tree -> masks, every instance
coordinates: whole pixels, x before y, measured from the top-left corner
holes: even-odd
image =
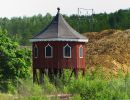
[[[13,41],[9,38],[6,30],[2,30],[0,27],[0,80],[5,80],[3,81],[7,80],[12,79],[14,80],[18,78],[27,78],[29,75],[29,66],[31,66],[31,58],[30,60],[31,55],[31,51],[28,49],[21,49],[18,44],[19,43],[17,43]]]
[[[127,10],[120,10],[113,13],[107,14],[108,13],[104,13],[94,14],[93,16],[93,20],[91,16],[87,16],[83,15],[82,16],[74,15],[66,16],[68,15],[63,15],[63,16],[68,23],[76,30],[81,33],[83,33],[93,31],[99,31],[107,29],[126,29],[130,28],[130,9],[125,9]],[[6,18],[0,18],[0,27],[2,27],[2,29],[7,29],[8,32],[11,37],[11,39],[15,40],[15,41],[19,42],[20,45],[31,45],[31,43],[27,40],[30,38],[31,38],[37,34],[47,26],[51,21],[53,17],[54,16],[50,16],[52,15],[48,13],[44,16],[40,14],[36,15],[35,15],[31,17],[25,17],[27,16],[21,17],[14,17],[10,19]]]

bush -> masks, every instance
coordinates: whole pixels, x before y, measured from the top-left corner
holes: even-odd
[[[49,80],[48,77],[44,76],[44,84],[42,86],[45,91],[45,93],[50,93],[48,94],[52,93],[56,93],[57,91],[56,86],[55,88],[55,84],[54,86]]]
[[[11,81],[16,80],[19,78],[23,78],[24,79],[28,78],[30,74],[29,72],[29,68],[31,65],[31,50],[30,50],[26,48],[27,49],[21,49],[19,45],[17,45],[19,44],[10,39],[10,37],[8,35],[6,30],[0,28],[0,89],[1,92],[6,92],[11,90],[11,92],[14,92],[13,87],[17,85],[13,82]],[[2,87],[4,87],[4,89],[1,88]],[[9,88],[10,90],[8,90]]]
[[[120,77],[118,78],[114,78],[110,80],[106,80],[101,78],[101,79],[96,76],[98,76],[98,72],[95,76],[96,77],[92,77],[92,80],[89,75],[83,78],[80,75],[79,78],[77,80],[73,79],[71,79],[71,80],[66,86],[68,91],[73,94],[80,94],[80,95],[82,99],[83,100],[93,100],[97,99],[102,100],[106,99],[104,100],[120,99],[130,99],[130,92],[129,94],[130,89],[130,85],[127,84],[130,82],[130,77],[128,75],[124,78]],[[99,73],[100,75],[102,74],[100,73]],[[88,77],[90,78],[87,78]]]
[[[50,82],[47,76],[44,77],[44,82],[42,85],[34,84],[32,82],[32,78],[29,78],[25,80],[19,80],[18,89],[19,97],[21,100],[25,99],[26,100],[45,100],[51,98],[50,94],[52,94],[56,97],[52,98],[57,100],[57,97],[56,94],[66,93],[74,95],[70,98],[73,100],[93,100],[97,99],[102,100],[106,100],[125,99],[130,99],[130,76],[128,73],[125,77],[121,76],[117,78],[111,78],[111,80],[105,79],[103,78],[105,77],[98,77],[97,78],[98,74],[97,72],[93,77],[92,74],[87,74],[84,78],[80,73],[78,79],[75,79],[73,75],[70,80],[69,77],[62,78],[64,77],[58,78],[60,77],[55,77],[55,82],[54,80]],[[17,88],[12,87],[12,85],[10,84],[8,84],[8,90],[11,90],[7,93],[13,93],[13,91]],[[65,76],[69,76],[71,72],[67,71],[63,74],[65,74]],[[100,73],[99,73],[100,75],[102,74]]]

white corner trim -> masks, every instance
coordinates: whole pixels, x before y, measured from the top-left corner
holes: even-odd
[[[80,44],[79,51],[79,58],[83,58],[84,53],[83,50],[84,52],[83,48],[82,44],[81,46]],[[83,55],[82,53],[82,56],[80,56],[80,48],[82,48],[83,51],[82,50]]]
[[[64,41],[77,42],[88,42],[88,39],[69,39],[57,38],[51,38],[49,39],[30,39],[30,42],[34,42],[43,41]]]
[[[45,58],[53,58],[53,47],[48,43],[45,47]],[[46,53],[46,49],[48,46],[51,47],[51,56],[47,56]]]
[[[71,46],[68,45],[68,42],[63,48],[63,58],[71,58],[71,53],[72,49],[71,51]],[[70,56],[69,57],[65,56],[65,48],[67,45],[70,49]]]

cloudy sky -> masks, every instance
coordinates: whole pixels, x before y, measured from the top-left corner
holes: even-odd
[[[94,9],[94,11],[95,13],[106,12],[108,13],[116,11],[119,9],[125,9],[130,8],[130,0],[0,0],[0,17],[5,17],[22,16],[29,16],[36,15],[40,13],[44,15],[48,12],[53,15],[57,12],[56,9],[58,7],[62,8],[61,9],[61,13],[64,14],[70,15],[73,14],[77,14],[77,9],[79,8]]]

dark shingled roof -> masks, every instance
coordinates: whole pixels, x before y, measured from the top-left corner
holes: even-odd
[[[68,41],[68,39],[72,39],[71,41],[73,41],[73,39],[78,39],[78,40],[81,39],[86,41],[87,43],[88,39],[86,37],[77,32],[64,20],[63,16],[59,13],[59,9],[58,8],[58,12],[57,14],[49,25],[42,31],[37,35],[30,40],[33,41],[33,39],[37,40],[38,42],[38,39],[42,40],[46,39],[44,40],[48,39],[46,40],[52,39],[50,40],[55,39],[55,40],[58,39],[64,39],[65,42],[66,38]]]

